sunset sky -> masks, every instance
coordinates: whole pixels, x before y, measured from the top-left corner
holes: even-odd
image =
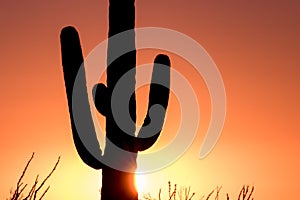
[[[231,198],[236,200],[242,185],[255,186],[254,197],[258,200],[300,199],[300,105],[300,3],[296,0],[255,0],[247,2],[238,0],[226,1],[180,0],[136,0],[136,27],[160,27],[172,29],[188,35],[204,47],[216,64],[223,78],[227,99],[227,110],[225,124],[220,138],[212,152],[203,159],[199,159],[199,151],[209,125],[211,111],[210,97],[204,82],[200,75],[195,75],[192,66],[179,56],[169,53],[172,65],[190,81],[196,94],[200,107],[201,119],[196,137],[188,150],[175,162],[158,171],[144,175],[145,184],[142,192],[150,192],[156,199],[160,187],[165,195],[168,190],[167,184],[168,180],[181,186],[191,186],[198,199],[218,186],[222,186],[221,195],[223,200],[228,192]],[[61,162],[48,183],[51,187],[45,199],[99,199],[101,184],[101,171],[95,171],[84,164],[78,157],[72,138],[61,61],[59,35],[62,28],[68,25],[75,26],[79,32],[85,57],[98,44],[107,38],[108,26],[108,0],[77,1],[65,0],[39,1],[35,0],[21,1],[12,0],[0,2],[0,55],[1,60],[0,75],[0,112],[0,154],[1,158],[0,173],[0,199],[8,198],[10,189],[15,187],[25,165],[34,151],[35,157],[24,180],[28,184],[33,184],[36,174],[40,174],[40,180],[50,172],[58,157],[61,156]],[[166,145],[176,136],[180,121],[180,104],[175,93],[172,93],[163,132],[156,145],[147,152],[158,150]],[[138,92],[138,121],[141,122],[145,113],[148,93],[147,88],[141,88]],[[138,52],[138,64],[151,63],[158,51],[145,50]]]

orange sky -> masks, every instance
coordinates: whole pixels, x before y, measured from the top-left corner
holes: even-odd
[[[180,67],[185,63],[174,55],[170,55],[172,63],[184,72],[191,81],[199,87],[195,89],[201,106],[201,120],[199,130],[192,146],[178,161],[158,172],[146,175],[148,181],[145,188],[156,197],[160,186],[167,192],[167,180],[186,186],[191,185],[198,198],[208,193],[217,186],[223,186],[221,195],[225,198],[225,191],[235,198],[243,184],[255,185],[255,199],[300,199],[299,191],[300,167],[300,133],[299,118],[300,85],[298,81],[300,73],[300,4],[295,0],[252,1],[247,2],[235,0],[228,2],[193,0],[165,0],[136,1],[136,27],[154,26],[174,29],[192,37],[206,49],[217,65],[223,78],[227,96],[227,116],[221,137],[213,151],[203,160],[198,159],[199,150],[207,129],[210,115],[209,96],[202,80],[195,77],[189,67]],[[0,6],[0,21],[1,31],[0,44],[1,61],[0,74],[1,78],[0,121],[0,155],[2,159],[0,174],[0,200],[8,197],[10,188],[15,186],[16,182],[32,152],[36,152],[36,156],[29,169],[26,181],[33,184],[35,174],[39,173],[42,179],[50,171],[58,156],[62,155],[62,160],[57,170],[49,182],[51,187],[45,199],[99,199],[100,173],[85,166],[78,156],[73,144],[70,129],[60,56],[59,33],[62,27],[73,24],[79,31],[85,56],[107,36],[107,1],[102,0],[84,1],[50,1],[46,3],[31,0],[29,1],[1,1]],[[155,148],[165,145],[174,137],[178,119],[169,113],[164,132]],[[139,53],[138,63],[151,62],[155,54],[145,51]],[[172,95],[170,110],[178,110],[178,103]],[[147,93],[141,89],[140,96]],[[139,106],[143,113],[143,104]]]

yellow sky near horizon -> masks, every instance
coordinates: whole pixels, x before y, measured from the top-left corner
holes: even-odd
[[[299,199],[300,162],[299,158],[300,150],[299,102],[300,48],[300,20],[299,3],[295,0],[253,1],[249,2],[235,1],[225,2],[194,0],[176,1],[136,1],[136,27],[154,26],[174,29],[191,37],[204,47],[216,63],[222,76],[226,90],[227,102],[227,112],[223,131],[217,145],[207,157],[201,160],[197,157],[208,126],[210,114],[209,94],[201,77],[194,77],[193,72],[186,62],[171,54],[171,62],[187,76],[194,85],[200,105],[201,118],[199,131],[192,145],[182,157],[171,165],[157,172],[145,175],[145,190],[157,198],[158,190],[161,186],[165,194],[167,191],[168,180],[183,186],[191,186],[196,193],[196,199],[207,194],[217,186],[222,186],[221,198],[225,199],[227,191],[234,200],[243,184],[255,185],[254,199]],[[29,184],[33,184],[36,173],[44,178],[52,168],[58,156],[62,156],[60,164],[48,183],[51,187],[45,199],[99,199],[100,179],[101,171],[97,172],[84,165],[77,154],[72,140],[60,56],[59,31],[66,25],[74,25],[79,31],[85,57],[100,42],[107,38],[107,1],[102,0],[86,2],[82,0],[41,2],[33,1],[2,1],[0,5],[1,45],[0,89],[2,93],[0,103],[1,116],[0,141],[1,168],[0,173],[0,199],[8,197],[10,188],[14,187],[24,167],[32,152],[37,152],[24,180]],[[173,97],[164,132],[156,146],[157,149],[168,143],[174,136],[179,116],[171,114],[177,112],[180,103]],[[138,53],[138,63],[152,62],[155,54],[146,50]],[[144,88],[139,91],[139,97],[142,101],[147,92]],[[142,114],[146,108],[144,102],[139,104]]]

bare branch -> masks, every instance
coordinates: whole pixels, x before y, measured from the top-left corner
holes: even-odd
[[[206,200],[208,200],[213,193],[214,193],[215,189],[211,191],[207,197]]]
[[[50,186],[47,187],[47,188],[39,199],[40,200],[44,197],[48,190],[49,190]]]
[[[34,157],[34,153],[35,155],[34,151],[31,157],[28,161],[23,171],[21,176],[18,181],[17,186],[19,186],[21,181],[23,178],[26,172],[29,165]]]
[[[60,156],[59,156],[57,161],[55,165],[52,170],[48,175],[43,181],[41,184],[36,190],[34,194],[34,199],[36,199],[36,196],[39,190],[40,190],[47,180],[48,180],[55,170],[57,166],[60,161]]]
[[[238,200],[240,200],[240,198],[242,194],[243,192],[244,194],[245,187],[244,185],[240,192],[238,198]]]
[[[28,161],[19,179],[17,183],[17,186],[12,198],[10,199],[13,200],[17,199],[19,198],[21,193],[24,189],[24,187],[22,191],[22,188],[20,192],[19,193],[19,188],[21,187],[23,183],[21,182],[26,172],[28,167],[32,160],[34,156],[34,151],[31,157]]]
[[[159,200],[161,200],[161,189],[159,189]]]
[[[38,178],[39,176],[38,174],[33,185],[30,190],[28,194],[24,199],[25,200],[29,199],[30,200],[32,197],[34,193],[36,186],[38,182]]]
[[[250,200],[251,195],[252,196],[254,189],[254,185],[251,190],[247,200]]]

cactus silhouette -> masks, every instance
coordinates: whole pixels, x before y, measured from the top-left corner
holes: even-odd
[[[72,130],[73,138],[78,153],[82,160],[89,166],[95,169],[102,169],[102,181],[101,200],[111,199],[138,200],[138,194],[135,188],[134,174],[137,166],[136,161],[138,151],[142,151],[151,147],[156,141],[162,129],[169,98],[170,76],[170,61],[167,55],[159,55],[155,58],[150,87],[149,100],[147,113],[142,126],[138,133],[137,137],[135,136],[136,124],[135,70],[136,64],[135,35],[134,27],[135,25],[135,9],[134,0],[109,0],[109,38],[124,31],[128,31],[129,36],[117,44],[108,39],[107,60],[107,78],[106,85],[99,83],[93,87],[93,94],[95,106],[100,113],[106,117],[106,144],[103,155],[98,142],[91,114],[86,83],[85,73],[79,74],[78,72],[82,63],[84,62],[78,33],[75,28],[69,26],[62,29],[61,34],[61,44],[62,62]],[[75,81],[78,76],[82,76],[79,84],[83,89],[80,94],[81,98],[85,101],[80,105],[84,118],[84,127],[86,127],[86,135],[93,146],[98,147],[97,151],[100,156],[96,158],[88,149],[80,138],[75,122],[73,108],[74,102],[72,98]],[[120,104],[120,110],[127,110],[128,116],[123,116],[130,118],[133,123],[125,123],[125,127],[120,127],[115,117],[112,106]],[[115,98],[115,104],[112,104],[112,96],[116,85],[125,74],[127,78],[123,84],[125,90],[120,91],[123,98]],[[116,50],[129,47],[135,50],[124,54],[111,62],[109,61],[113,56]],[[150,108],[157,104],[163,108],[160,113],[154,112],[150,113]],[[102,162],[102,160],[109,160],[113,163],[117,163],[112,166],[106,162]],[[161,70],[161,66],[166,66],[168,70]],[[157,84],[157,80],[163,81],[163,85]],[[125,97],[129,93],[130,98],[127,101]],[[155,121],[157,122],[155,126],[150,125]]]

